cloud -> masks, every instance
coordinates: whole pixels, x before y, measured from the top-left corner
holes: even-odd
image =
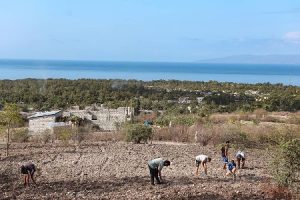
[[[291,32],[287,32],[283,37],[283,39],[289,42],[300,44],[300,31],[293,31]]]

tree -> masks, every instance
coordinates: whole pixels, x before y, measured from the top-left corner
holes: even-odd
[[[152,128],[147,126],[145,126],[141,124],[128,124],[126,128],[126,140],[127,142],[140,143],[141,141],[148,142],[146,141],[152,137]]]
[[[16,126],[22,122],[22,118],[20,114],[20,110],[18,106],[15,104],[5,104],[3,111],[0,114],[0,121],[1,125],[5,127],[6,131],[7,140],[6,141],[6,156],[10,155],[9,154],[10,136],[11,132]]]

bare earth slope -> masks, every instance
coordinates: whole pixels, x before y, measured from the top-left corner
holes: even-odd
[[[79,147],[71,146],[67,147],[55,145],[45,145],[29,144],[15,145],[10,157],[0,159],[0,199],[124,199],[212,199],[216,200],[223,199],[266,199],[267,196],[263,189],[269,182],[270,177],[266,166],[268,158],[264,150],[253,150],[246,152],[248,157],[245,169],[239,170],[237,180],[224,176],[225,172],[221,168],[221,164],[218,147],[203,147],[192,144],[142,144],[136,145],[119,142],[115,143],[102,143],[85,144]],[[162,174],[166,183],[161,185],[150,186],[149,175],[147,161],[157,157],[169,158],[172,166],[163,168]],[[37,173],[37,184],[25,189],[22,184],[18,163],[33,159],[39,169]],[[208,177],[195,177],[195,168],[194,157],[199,154],[206,154],[212,157],[212,162],[208,164]],[[233,149],[231,149],[232,157],[234,154]],[[2,153],[5,149],[0,149]]]

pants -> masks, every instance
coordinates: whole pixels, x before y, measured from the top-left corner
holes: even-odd
[[[159,178],[158,175],[158,169],[157,168],[153,169],[148,165],[150,173],[151,180],[151,184],[154,185],[154,177],[159,185],[161,183]]]

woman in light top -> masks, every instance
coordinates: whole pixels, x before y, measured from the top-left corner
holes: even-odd
[[[245,162],[245,153],[242,151],[238,151],[236,155],[236,157],[239,170],[240,168],[240,164],[242,161],[242,168],[244,168]]]
[[[195,159],[196,165],[196,177],[199,173],[199,167],[201,164],[202,168],[203,166],[204,174],[207,175],[207,162],[210,162],[211,160],[211,158],[206,155],[200,155],[196,156],[196,161]]]

